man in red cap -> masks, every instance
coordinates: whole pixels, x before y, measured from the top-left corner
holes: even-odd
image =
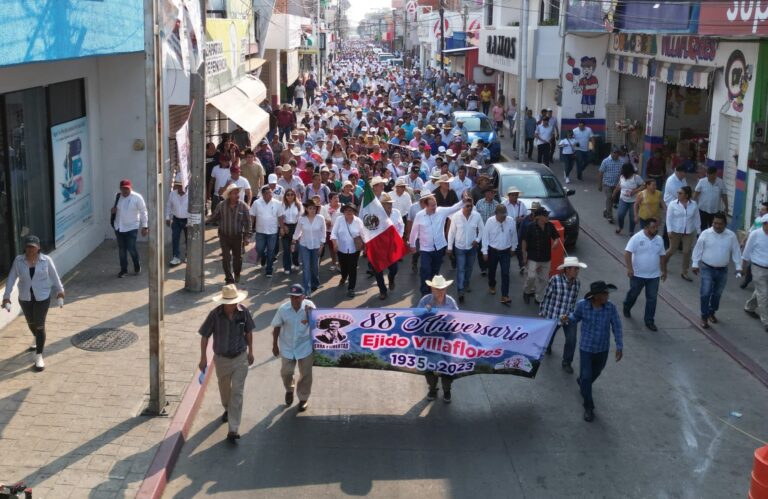
[[[132,184],[130,180],[124,178],[120,183],[120,194],[116,197],[112,212],[114,216],[113,227],[115,231],[119,250],[120,271],[117,277],[121,278],[128,273],[127,253],[130,253],[136,276],[140,273],[141,268],[138,252],[136,248],[136,242],[139,228],[143,237],[148,234],[148,214],[145,202],[141,195],[132,191]]]

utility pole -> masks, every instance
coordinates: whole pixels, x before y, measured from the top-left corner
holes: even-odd
[[[166,403],[164,381],[164,342],[163,331],[164,309],[163,274],[164,253],[162,216],[163,184],[163,111],[164,107],[162,74],[163,70],[161,41],[157,0],[144,0],[145,84],[147,171],[147,204],[149,219],[149,231],[148,244],[149,248],[148,267],[149,293],[148,300],[150,401],[145,413],[153,415],[166,415]]]
[[[468,11],[468,6],[464,5],[462,8],[463,31],[465,34],[465,38],[466,36],[467,27]]]
[[[440,20],[440,41],[439,48],[440,46],[439,54],[440,58],[441,78],[444,76],[445,69],[444,64],[444,50],[445,46],[444,41],[444,0],[440,0],[439,18]]]
[[[407,46],[407,41],[409,37],[408,26],[408,21],[409,13],[407,9],[408,8],[406,8],[404,16],[404,23],[403,46],[403,54],[404,56],[408,49]]]
[[[522,0],[522,6],[520,27],[521,39],[520,50],[517,52],[518,60],[519,95],[517,125],[518,159],[522,161],[525,155],[525,131],[527,79],[528,66],[527,61],[528,47],[528,28],[529,6],[529,0]]]
[[[396,10],[392,10],[393,29],[392,44],[392,53],[394,53],[396,49],[396,40],[397,36],[396,25]]]
[[[189,215],[187,229],[187,262],[185,276],[185,290],[193,292],[202,292],[204,288],[204,257],[205,231],[204,227],[205,205],[205,109],[206,105],[205,92],[205,49],[202,38],[198,38],[198,55],[203,59],[197,71],[190,73],[190,103],[192,107],[189,120],[190,144],[190,154],[189,165],[190,175],[188,187],[188,209]],[[202,30],[205,31],[206,15],[205,4],[207,0],[199,0],[202,19]]]

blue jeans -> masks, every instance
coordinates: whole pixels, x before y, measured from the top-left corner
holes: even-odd
[[[443,248],[435,251],[420,251],[420,290],[422,295],[430,294],[430,288],[426,283],[427,280],[431,280],[436,275],[440,274],[440,268],[447,248]]]
[[[596,353],[588,352],[584,350],[580,350],[580,358],[579,381],[581,394],[583,398],[583,407],[586,409],[594,409],[594,404],[592,396],[592,385],[600,375],[606,364],[609,352],[608,351]]]
[[[180,258],[180,236],[183,231],[185,236],[185,242],[187,235],[187,218],[181,219],[174,216],[172,219],[171,230],[172,228],[172,252],[174,258]]]
[[[138,272],[140,269],[139,255],[136,246],[136,242],[138,233],[138,229],[125,232],[116,231],[117,240],[119,252],[120,272],[127,272],[128,268],[127,255],[129,252],[134,266],[134,271]]]
[[[255,237],[256,249],[259,256],[265,256],[266,274],[271,275],[273,272],[273,265],[274,253],[278,237],[278,233],[272,234],[268,234],[256,233]]]
[[[279,140],[281,141],[286,140],[290,140],[290,138],[292,129],[291,125],[287,127],[279,127]]]
[[[489,246],[488,251],[488,279],[489,287],[495,288],[496,284],[496,271],[498,264],[501,268],[501,297],[509,297],[510,264],[511,256],[510,249],[502,250],[498,250]]]
[[[589,161],[589,151],[576,150],[575,152],[576,156],[577,176],[580,180],[584,171],[588,165]]]
[[[564,164],[564,169],[565,177],[569,177],[574,165],[574,154],[561,154],[560,157]]]
[[[458,292],[461,293],[468,287],[472,274],[474,263],[475,254],[477,251],[477,247],[471,247],[470,249],[464,250],[456,248],[455,251],[457,267],[457,273],[456,284]]]
[[[711,267],[702,262],[700,267],[701,277],[700,293],[701,307],[701,315],[704,320],[714,314],[719,308],[720,299],[727,282],[728,267],[717,268]]]
[[[549,343],[549,348],[551,348],[558,330],[562,327],[565,338],[565,344],[563,354],[563,365],[572,363],[574,357],[577,340],[577,327],[575,323],[571,322],[563,326],[559,324],[556,328]]]
[[[623,303],[624,310],[631,310],[643,288],[645,288],[645,295],[646,301],[644,317],[645,324],[654,323],[654,321],[660,278],[644,278],[633,276],[630,280],[630,287]]]
[[[309,295],[311,292],[319,287],[319,249],[309,249],[299,244],[299,253],[303,267],[303,283],[306,295]]]
[[[619,200],[617,217],[617,221],[619,230],[622,230],[624,226],[624,220],[627,213],[629,214],[629,232],[634,233],[636,224],[635,220],[633,206],[634,208],[634,202],[626,202],[622,200]]]

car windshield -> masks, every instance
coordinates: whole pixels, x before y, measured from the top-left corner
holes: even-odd
[[[522,198],[549,198],[564,197],[565,194],[560,184],[555,177],[551,175],[523,174],[510,173],[502,176],[502,185],[500,191],[505,193],[510,186],[514,186],[523,192]]]
[[[490,132],[494,130],[490,122],[487,118],[479,117],[468,116],[466,117],[462,117],[464,120],[464,125],[468,132]]]

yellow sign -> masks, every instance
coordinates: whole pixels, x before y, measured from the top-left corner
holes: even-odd
[[[245,62],[249,44],[249,22],[244,20],[228,19],[206,19],[206,38],[205,58],[206,70],[206,92],[208,96],[217,95],[231,88],[245,73]]]

